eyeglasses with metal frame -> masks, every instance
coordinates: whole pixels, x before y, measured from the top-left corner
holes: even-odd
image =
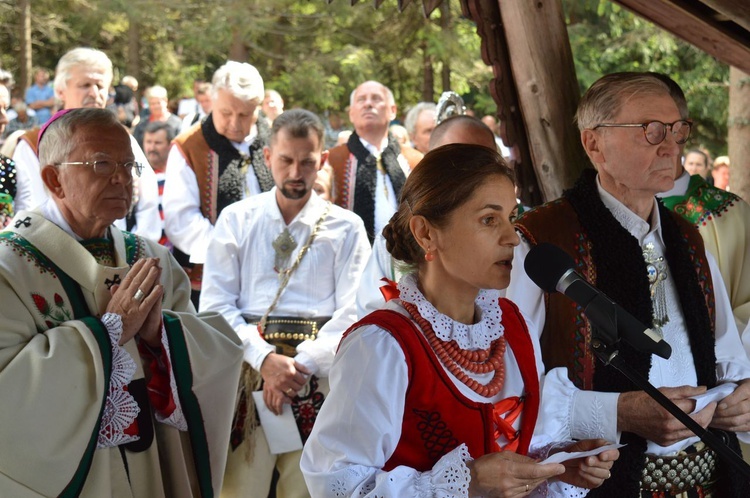
[[[57,166],[69,165],[91,166],[97,175],[105,177],[110,177],[114,175],[118,166],[122,166],[124,168],[130,173],[128,176],[128,184],[132,182],[134,172],[136,176],[140,177],[143,170],[143,165],[137,161],[118,162],[110,160],[98,160],[96,161],[59,162],[54,164]]]
[[[681,145],[686,143],[690,136],[692,126],[692,122],[688,120],[679,120],[672,123],[665,123],[657,120],[644,123],[602,123],[595,125],[592,129],[596,129],[602,127],[642,128],[646,139],[650,145],[659,145],[664,141],[667,135],[667,128],[671,131],[673,138],[676,143]]]

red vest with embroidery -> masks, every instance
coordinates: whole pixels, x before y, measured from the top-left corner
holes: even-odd
[[[463,443],[467,445],[470,455],[474,458],[500,450],[495,440],[495,425],[493,421],[493,404],[472,401],[465,397],[453,383],[423,334],[409,318],[393,310],[378,310],[363,319],[349,329],[344,336],[365,325],[373,324],[390,332],[399,343],[405,355],[408,371],[409,384],[407,389],[401,437],[395,450],[384,466],[384,470],[388,471],[398,466],[403,465],[422,471],[431,470],[440,458]],[[505,299],[499,299],[505,337],[518,362],[525,387],[524,401],[517,453],[526,454],[537,418],[539,405],[539,384],[533,348],[526,325],[515,304]]]

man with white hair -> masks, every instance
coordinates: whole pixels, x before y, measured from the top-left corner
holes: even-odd
[[[146,128],[150,123],[157,122],[165,122],[175,136],[180,132],[182,122],[178,116],[170,112],[168,108],[168,91],[162,86],[155,85],[146,90],[145,95],[149,107],[149,112],[148,117],[141,120],[133,131],[133,135],[139,145],[143,148],[143,141]]]
[[[167,173],[163,198],[165,230],[167,236],[174,246],[174,254],[190,277],[193,291],[193,301],[197,306],[209,238],[218,215],[228,205],[252,195],[268,191],[273,187],[273,179],[264,162],[263,147],[267,145],[270,130],[265,120],[258,118],[264,96],[263,80],[255,67],[249,64],[229,61],[215,72],[212,83],[213,110],[207,117],[176,138],[167,162]]]
[[[371,243],[396,210],[400,191],[410,170],[421,160],[423,154],[410,147],[400,145],[389,132],[389,125],[396,115],[397,109],[391,89],[376,81],[366,81],[358,86],[351,94],[349,116],[355,130],[345,144],[331,149],[328,160],[333,169],[332,194],[336,204],[351,210],[362,217]]]
[[[71,109],[84,107],[95,108],[105,108],[112,79],[112,63],[105,53],[91,48],[77,48],[68,52],[59,60],[55,73],[54,88],[57,99],[63,101],[63,109]],[[134,226],[127,228],[125,219],[116,220],[115,225],[119,228],[128,229],[136,234],[158,242],[161,234],[161,224],[158,208],[158,195],[156,178],[151,167],[137,142],[131,137],[131,147],[136,161],[144,165],[142,174],[134,188],[133,208],[136,222]],[[39,128],[33,128],[21,137],[12,157],[17,164],[17,192],[14,202],[16,211],[34,208],[47,200],[49,196],[42,181],[38,153]]]
[[[436,104],[429,102],[420,102],[410,109],[405,118],[405,126],[412,144],[415,149],[424,154],[428,153],[431,134],[436,125]]]

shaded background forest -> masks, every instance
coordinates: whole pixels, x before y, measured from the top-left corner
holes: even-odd
[[[458,91],[479,116],[497,109],[487,90],[492,71],[482,63],[474,24],[461,16],[458,0],[448,0],[428,18],[423,17],[421,2],[412,3],[401,13],[393,0],[384,2],[377,11],[369,1],[351,6],[349,1],[300,0],[0,0],[0,67],[14,73],[19,87],[30,82],[30,67],[45,67],[53,70],[60,55],[75,46],[90,46],[104,50],[115,64],[115,83],[126,74],[135,75],[143,88],[155,83],[167,87],[171,97],[190,96],[194,78],[210,79],[212,72],[228,59],[248,61],[259,69],[268,87],[278,90],[285,99],[287,108],[302,106],[320,113],[346,109],[350,91],[364,79],[376,79],[392,87],[401,113],[418,101],[436,101],[443,89]],[[582,91],[604,73],[627,70],[650,70],[668,73],[685,89],[695,125],[691,146],[706,146],[713,155],[726,154],[729,68],[705,53],[606,0],[563,0],[579,85]]]

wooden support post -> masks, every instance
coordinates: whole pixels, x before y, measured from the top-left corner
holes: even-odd
[[[559,197],[565,189],[571,186],[584,168],[590,164],[580,143],[580,135],[573,121],[580,94],[577,82],[571,49],[564,18],[561,0],[496,0],[499,5],[501,22],[504,28],[512,75],[517,91],[521,113],[525,126],[531,158],[543,199],[547,201]]]

